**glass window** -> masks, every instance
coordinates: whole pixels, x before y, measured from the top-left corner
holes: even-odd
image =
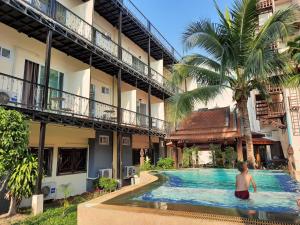
[[[101,91],[102,94],[108,94],[106,95],[110,94],[110,89],[107,87],[102,86]]]
[[[122,137],[122,145],[127,146],[131,145],[130,144],[130,137]]]
[[[64,175],[69,174],[82,173],[86,172],[87,158],[87,149],[71,148],[60,148],[58,152],[58,158],[57,175]]]
[[[99,144],[102,145],[109,145],[109,136],[100,135],[99,138]]]
[[[59,90],[63,90],[63,82],[64,74],[58,71],[51,69],[50,68],[49,83],[49,87],[54,89],[50,89],[49,93],[49,98],[60,97],[62,96],[62,92],[58,91]],[[44,85],[45,85],[45,67],[43,66],[41,66],[40,70],[39,79],[38,83]],[[56,89],[58,90],[53,90]]]
[[[6,58],[9,59],[10,59],[10,50],[8,49],[2,48],[1,55]]]
[[[52,162],[53,148],[44,148],[44,158],[43,167],[44,175],[49,177],[52,176]],[[38,156],[38,148],[34,147],[33,147],[29,149],[31,150],[31,152],[37,156]]]

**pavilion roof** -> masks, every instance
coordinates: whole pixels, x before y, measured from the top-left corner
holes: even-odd
[[[240,126],[240,121],[237,116],[236,112],[232,112],[228,106],[223,108],[205,109],[193,112],[178,125],[176,131],[171,132],[167,139],[171,141],[182,141],[202,143],[223,141],[230,140],[234,140],[238,138],[242,137]]]

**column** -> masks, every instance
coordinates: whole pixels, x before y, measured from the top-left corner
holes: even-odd
[[[268,161],[272,160],[271,149],[270,145],[266,145],[266,153],[267,159]]]
[[[38,150],[38,174],[35,187],[34,194],[32,197],[32,211],[34,216],[43,212],[43,201],[44,203],[43,195],[41,189],[42,185],[43,173],[44,150],[45,145],[46,127],[46,122],[41,120],[40,127],[39,145]],[[53,32],[50,28],[47,32],[46,44],[45,65],[44,73],[45,75],[45,81],[42,100],[42,108],[47,110],[48,92],[49,82],[50,70],[51,58],[52,40]],[[53,19],[55,12],[55,0],[51,0],[50,3],[50,8],[49,9],[50,15]]]
[[[152,143],[150,131],[152,129],[152,125],[151,108],[151,86],[149,83],[148,90],[148,109],[149,127],[149,152],[153,154],[154,154],[154,152],[152,148]],[[151,43],[151,39],[149,34],[148,41],[148,50],[147,54],[148,70],[148,76],[150,80],[151,78]],[[151,25],[149,21],[148,22],[148,29],[149,33],[151,29]],[[155,157],[153,157],[154,159],[155,161]],[[155,162],[151,162],[154,163],[155,165]]]
[[[122,134],[118,129],[117,134],[117,144],[116,165],[117,163],[116,172],[116,178],[122,181]],[[121,124],[122,120],[121,99],[121,86],[122,74],[122,70],[120,67],[117,76],[117,118],[118,128]],[[119,44],[118,53],[118,58],[122,60],[122,13],[122,9],[121,8],[119,12],[118,31],[118,46]]]

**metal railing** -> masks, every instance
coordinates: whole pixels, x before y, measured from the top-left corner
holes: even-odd
[[[272,0],[259,0],[257,4],[257,9],[259,10],[263,10],[269,8],[271,8],[273,5]]]
[[[276,102],[268,103],[268,102],[264,100],[259,100],[261,101],[256,101],[256,111],[257,117],[267,116],[270,117],[274,117],[279,116],[279,117],[285,114],[285,107],[283,102]]]
[[[133,3],[131,0],[118,0],[122,6],[130,12],[132,16],[134,16],[144,27],[147,30],[153,35],[162,46],[166,47],[166,48],[172,56],[178,60],[182,59],[181,58],[181,56],[175,49],[166,39],[161,33],[150,21]]]
[[[128,126],[139,127],[148,129],[149,127],[149,116],[142,114],[126,109],[121,109],[121,124]]]
[[[55,1],[55,9],[54,20],[66,28],[78,35],[86,41],[87,41],[109,54],[118,59],[118,49],[121,48],[122,52],[122,62],[132,68],[139,73],[148,78],[148,65],[128,51],[115,42],[107,35],[103,33],[97,29],[80,17],[68,9],[59,2]],[[41,12],[49,16],[50,0],[22,0]],[[171,86],[169,81],[155,70],[151,69],[151,80],[163,86],[162,87],[171,92],[174,93],[174,88]]]
[[[13,107],[57,114],[63,116],[69,116],[88,119],[116,124],[118,120],[117,119],[117,107],[112,105],[101,102],[85,97],[74,94],[61,90],[49,87],[48,90],[48,96],[47,103],[45,108],[42,107],[42,102],[45,86],[37,83],[32,82],[16,77],[0,73],[0,105],[5,105]],[[121,108],[121,125],[149,129],[149,116],[125,109]],[[155,124],[154,128],[161,132],[165,132],[165,129],[167,122],[154,118],[151,119]]]
[[[152,124],[152,130],[161,131],[168,133],[170,127],[168,122],[165,121],[157,118],[151,118]]]

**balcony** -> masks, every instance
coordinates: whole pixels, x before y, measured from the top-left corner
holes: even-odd
[[[122,70],[122,80],[130,84],[135,86],[137,79],[138,87],[147,92],[149,82],[152,86],[152,95],[162,99],[167,98],[174,94],[174,90],[179,91],[171,86],[168,80],[158,73],[152,74],[148,77],[148,66],[130,52],[124,49],[104,34],[56,1],[55,2],[55,14],[53,18],[49,18],[49,1],[43,0],[7,0],[9,1],[0,0],[0,21],[40,41],[45,42],[47,30],[49,28],[54,30],[53,41],[53,47],[63,52],[88,64],[89,64],[91,54],[93,58],[91,65],[111,75],[116,75],[120,67]],[[118,53],[120,48],[122,53],[122,58],[120,59]],[[162,82],[155,79],[158,76]]]
[[[273,7],[273,3],[272,0],[259,0],[257,4],[257,9],[260,13],[268,11],[272,11]]]
[[[142,134],[150,134],[158,136],[164,136],[169,123],[165,121],[154,118],[150,120],[156,124],[152,130],[149,125],[149,116],[145,115],[121,108],[120,118],[120,126],[118,126],[118,108],[115,106],[107,104],[84,97],[60,90],[52,88],[48,88],[48,97],[46,107],[42,109],[42,97],[45,90],[44,86],[40,84],[30,82],[23,79],[0,73],[0,105],[21,111],[34,120],[58,123],[75,126],[93,128],[97,129],[122,130],[133,133]]]
[[[285,115],[285,111],[284,102],[275,102],[269,103],[265,100],[256,100],[256,114],[258,119],[263,118],[280,118],[284,116]]]
[[[114,26],[118,26],[118,18],[120,10],[121,9],[123,21],[122,25],[123,33],[143,49],[147,52],[147,46],[149,35],[151,40],[151,45],[153,48],[151,52],[151,56],[157,60],[164,58],[164,64],[169,65],[175,62],[181,58],[180,54],[174,49],[174,48],[158,30],[138,8],[133,4],[131,0],[99,0],[95,2],[94,7],[95,11],[99,13],[102,16]]]

